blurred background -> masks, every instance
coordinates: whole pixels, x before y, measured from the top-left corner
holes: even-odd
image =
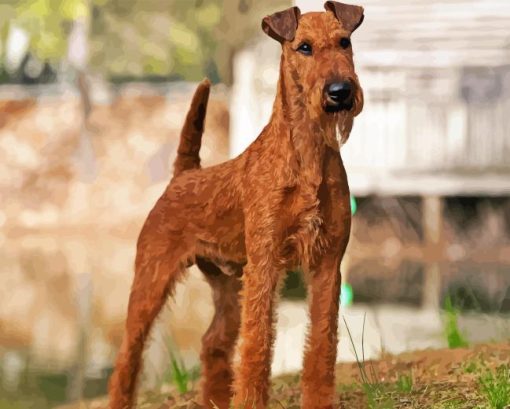
[[[169,180],[180,129],[196,82],[207,76],[214,82],[201,154],[204,165],[216,164],[238,154],[256,137],[269,118],[276,88],[280,46],[260,31],[261,17],[294,4],[289,0],[0,0],[0,408],[49,408],[65,402],[103,395],[122,335],[137,235],[146,215]],[[355,203],[351,241],[342,267],[344,280],[343,314],[357,343],[361,340],[363,318],[366,313],[365,339],[367,356],[449,345],[456,330],[465,342],[510,340],[510,76],[510,3],[506,0],[363,0],[366,21],[353,36],[355,60],[367,102],[342,153]],[[175,362],[195,377],[201,336],[212,317],[210,291],[195,269],[157,323],[146,356],[143,387],[156,388],[175,376]],[[299,370],[307,320],[306,293],[299,272],[289,272],[280,306],[273,373]],[[354,359],[343,327],[339,345],[341,361]],[[323,1],[295,0],[303,12],[322,9]]]

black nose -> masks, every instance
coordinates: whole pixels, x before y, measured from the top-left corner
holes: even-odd
[[[326,84],[325,88],[325,92],[328,98],[332,100],[333,102],[338,103],[346,102],[351,96],[352,92],[352,84],[348,81],[343,81],[341,82],[337,82],[329,84]]]

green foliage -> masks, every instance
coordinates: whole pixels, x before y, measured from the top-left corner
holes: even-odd
[[[189,373],[188,372],[182,361],[178,360],[172,355],[171,359],[172,373],[172,380],[174,384],[178,389],[180,393],[186,393],[188,390]]]
[[[400,374],[397,379],[396,384],[397,390],[401,393],[408,393],[412,392],[413,388],[413,381],[412,374]]]
[[[0,409],[11,409],[30,408],[47,409],[65,401],[65,394],[67,386],[67,374],[57,373],[50,371],[43,371],[31,365],[29,357],[23,354],[24,366],[15,385],[8,386],[9,382],[3,377],[7,374],[8,368],[4,367],[0,360]]]
[[[196,367],[189,369],[185,366],[181,357],[170,348],[170,367],[167,371],[164,377],[164,380],[174,385],[181,394],[187,393],[190,389],[190,385],[194,382],[199,378],[200,372],[199,367]]]
[[[458,325],[458,318],[459,310],[455,307],[454,307],[450,297],[448,296],[445,300],[445,312],[444,331],[447,342],[449,348],[454,348],[467,347],[469,343],[461,332]]]
[[[22,409],[26,408],[25,403],[26,405],[26,402],[9,400],[4,398],[0,398],[0,409]]]
[[[172,79],[199,80],[206,74],[214,81],[222,80],[228,83],[231,78],[232,54],[259,31],[261,17],[278,8],[291,5],[289,0],[266,0],[255,2],[244,2],[242,8],[237,0],[199,0],[191,2],[187,0],[151,1],[143,0],[22,0],[5,4],[0,1],[0,45],[4,44],[11,25],[15,25],[25,30],[30,36],[30,51],[43,61],[58,63],[66,56],[67,42],[73,20],[83,17],[90,21],[89,38],[91,69],[115,80],[143,78],[168,80]]]
[[[91,28],[91,64],[93,68],[102,72],[109,77],[126,78],[149,76],[171,78],[177,77],[192,80],[198,80],[206,74],[206,67],[211,64],[215,50],[214,31],[218,23],[221,7],[221,0],[212,0],[200,2],[179,1],[163,2],[149,2],[138,0],[125,0],[121,2],[110,0],[104,0],[101,6],[95,6]]]
[[[497,368],[495,372],[487,371],[479,377],[479,382],[480,390],[484,395],[487,401],[492,409],[505,409],[510,403],[510,366],[506,365],[502,365]]]
[[[463,365],[463,369],[465,373],[473,374],[474,373],[480,370],[481,366],[481,365],[479,362],[472,360]]]
[[[86,0],[22,0],[12,4],[9,10],[5,9],[9,14],[11,18],[7,21],[0,21],[3,30],[8,30],[9,24],[13,24],[25,30],[30,36],[30,50],[43,61],[57,61],[65,55],[67,48],[67,37],[69,26],[68,22],[81,17],[88,16],[89,8]]]

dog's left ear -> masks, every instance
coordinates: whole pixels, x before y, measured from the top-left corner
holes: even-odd
[[[364,11],[363,7],[359,6],[351,5],[338,2],[334,1],[327,1],[324,5],[325,9],[333,12],[338,21],[342,24],[343,28],[351,32],[355,31],[361,24],[364,18]]]
[[[292,7],[265,17],[262,21],[262,28],[264,32],[274,39],[282,43],[285,41],[291,41],[294,39],[300,16],[300,9],[297,7]]]

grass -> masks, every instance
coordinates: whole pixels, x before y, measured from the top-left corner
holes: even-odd
[[[363,321],[361,348],[361,355],[357,350],[349,327],[345,319],[344,321],[356,361],[356,365],[359,373],[361,388],[366,398],[366,407],[370,409],[394,409],[404,407],[415,408],[418,401],[429,401],[432,407],[438,409],[462,409],[466,408],[487,409],[503,409],[510,408],[510,366],[504,365],[492,371],[488,370],[484,359],[480,357],[460,365],[450,373],[457,374],[464,373],[475,378],[475,393],[464,393],[464,399],[460,398],[463,388],[469,388],[464,380],[465,386],[455,390],[456,386],[455,382],[442,381],[438,382],[430,380],[429,382],[438,383],[429,390],[429,385],[415,385],[412,366],[409,372],[398,372],[394,384],[388,382],[389,376],[380,377],[372,361],[366,362],[364,349],[365,315]],[[449,348],[466,348],[468,343],[458,326],[458,311],[448,297],[445,306],[446,313],[445,328]],[[342,388],[344,393],[356,390],[352,388]],[[466,406],[467,399],[471,399],[471,406]],[[477,381],[479,386],[476,392]]]
[[[510,403],[510,366],[506,365],[501,365],[494,371],[487,371],[478,378],[480,390],[485,397],[491,409],[505,409]]]
[[[393,386],[383,382],[378,374],[372,361],[367,365],[365,360],[364,343],[366,313],[363,319],[361,349],[361,360],[354,343],[353,338],[345,318],[343,318],[354,353],[361,380],[362,387],[367,399],[369,409],[392,409],[395,407],[391,395],[391,390],[395,390],[401,395],[413,392],[413,379],[412,372],[408,374],[399,374]]]
[[[190,385],[199,378],[200,372],[200,367],[194,367],[190,369],[185,366],[181,357],[170,349],[170,367],[164,377],[163,381],[172,385],[174,385],[177,390],[180,394],[185,394],[191,391]]]
[[[181,360],[179,360],[171,353],[171,363],[172,373],[171,378],[174,384],[178,390],[181,394],[188,392],[188,383],[190,379],[190,375],[188,371]]]
[[[365,335],[366,313],[363,319],[361,342],[361,351],[356,347],[350,328],[343,317],[355,358],[355,363],[341,363],[337,365],[337,389],[340,409],[420,409],[424,408],[439,409],[510,409],[510,348],[509,344],[472,345],[468,348],[459,348],[468,344],[458,326],[458,310],[449,299],[445,304],[446,318],[444,322],[449,349],[418,351],[395,356],[384,354],[377,360],[365,360]],[[162,389],[154,393],[146,392],[139,397],[138,408],[145,409],[196,408],[197,391],[194,382],[198,377],[198,369],[187,369],[177,351],[169,346],[171,364],[164,380],[166,384]],[[301,392],[298,372],[273,378],[272,396],[269,409],[296,409],[300,407]],[[107,409],[103,406],[84,406],[92,409]],[[82,409],[83,406],[69,406],[64,409]],[[16,405],[3,409],[19,409]]]
[[[443,403],[436,407],[433,408],[435,409],[457,409],[462,408],[462,406],[464,402],[460,399],[453,399],[453,400]]]
[[[380,381],[372,361],[371,360],[367,370],[367,366],[365,360],[364,341],[366,314],[365,313],[363,320],[361,354],[361,361],[360,359],[354,343],[353,338],[344,316],[343,318],[354,353],[361,379],[363,389],[368,401],[368,405],[369,409],[393,409],[394,406],[391,400],[384,396],[386,388],[384,384]]]
[[[396,385],[397,391],[401,393],[408,393],[412,392],[413,388],[413,381],[412,374],[402,374],[398,376],[396,383]]]
[[[445,316],[444,331],[447,342],[449,348],[458,348],[467,347],[469,344],[467,340],[460,330],[458,324],[458,318],[459,310],[453,304],[450,296],[447,296],[445,300]]]
[[[502,409],[509,405],[510,381],[510,345],[506,343],[495,344],[473,345],[468,348],[417,351],[396,356],[387,354],[376,361],[365,361],[364,339],[361,340],[361,348],[354,348],[358,361],[353,363],[339,363],[336,368],[337,376],[338,407],[345,409]],[[142,393],[139,397],[137,408],[150,409],[196,408],[197,392],[192,381],[188,381],[188,392],[180,394],[176,383],[169,379],[170,389],[167,384],[162,390]],[[299,373],[292,373],[274,378],[269,409],[299,409],[301,396]],[[107,409],[106,399],[102,398],[95,401],[64,406],[60,409]],[[175,364],[179,369],[178,374],[188,373],[188,379],[193,378],[193,372],[186,369],[179,359],[175,359]],[[20,409],[20,407],[11,405],[2,409]]]
[[[189,368],[185,365],[181,355],[178,349],[173,342],[173,339],[169,334],[165,341],[170,360],[170,364],[163,376],[162,383],[160,386],[167,385],[172,385],[181,396],[188,393],[194,389],[194,383],[200,378],[200,367],[196,366]]]
[[[469,361],[463,366],[464,372],[469,374],[473,374],[479,370],[480,368],[479,364],[475,361]]]

